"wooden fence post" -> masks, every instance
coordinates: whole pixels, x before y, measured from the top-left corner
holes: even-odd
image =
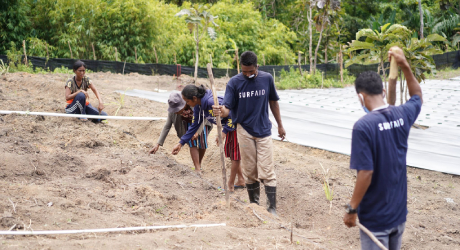
[[[70,43],[70,41],[68,41],[69,48],[70,52],[71,58],[73,58],[73,55]]]
[[[94,48],[94,44],[92,43],[93,57],[94,60],[96,60],[95,49]]]
[[[25,40],[23,40],[23,44],[24,58],[25,65],[28,66],[28,63],[26,51],[26,47]]]
[[[138,63],[137,52],[137,50],[135,46],[134,48],[135,52],[135,56],[136,64]]]
[[[301,53],[302,52],[298,51],[298,64],[301,77],[302,76],[303,76],[301,65]]]
[[[264,67],[266,64],[265,58],[264,54],[262,54],[263,62]]]
[[[240,73],[239,60],[238,49],[237,47],[235,51],[237,63],[237,67],[238,75]]]
[[[156,60],[156,64],[158,64],[158,58],[155,46],[153,47],[154,51]]]

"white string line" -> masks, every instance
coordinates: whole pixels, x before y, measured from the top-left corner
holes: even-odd
[[[18,111],[12,111],[0,110],[0,114],[6,114],[4,115],[10,114],[31,115],[53,116],[60,117],[84,118],[95,119],[103,119],[130,120],[166,120],[166,118],[164,117],[139,117],[117,116],[110,116],[90,115],[72,114],[60,113],[40,112]]]
[[[90,233],[113,232],[127,231],[150,230],[164,229],[171,228],[191,228],[196,227],[194,228],[213,227],[226,226],[226,223],[221,223],[219,224],[205,224],[183,225],[161,226],[152,226],[138,227],[116,228],[111,228],[93,229],[71,230],[67,230],[33,231],[0,231],[0,235],[40,235],[61,234],[67,234]]]

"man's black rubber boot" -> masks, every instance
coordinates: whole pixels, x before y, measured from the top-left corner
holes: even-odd
[[[267,198],[269,205],[267,211],[276,216],[277,216],[276,209],[276,186],[274,187],[269,186],[265,186],[265,190],[267,197]]]
[[[259,205],[260,189],[260,183],[258,182],[256,182],[252,184],[246,184],[247,189],[249,197],[250,203],[255,203],[258,205]]]

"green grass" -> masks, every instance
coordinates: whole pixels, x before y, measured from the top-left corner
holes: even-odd
[[[460,76],[460,68],[456,69],[452,69],[451,67],[448,67],[437,71],[436,74],[427,74],[427,79],[445,80],[451,78]]]
[[[348,74],[347,70],[344,70],[344,81],[343,83],[335,78],[323,78],[321,71],[317,70],[314,75],[304,71],[302,76],[299,71],[291,67],[289,71],[282,70],[280,75],[275,82],[276,87],[281,90],[288,89],[294,89],[317,88],[341,88],[350,84],[354,84],[355,77]]]

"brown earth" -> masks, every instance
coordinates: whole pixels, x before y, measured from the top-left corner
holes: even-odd
[[[271,217],[262,206],[248,206],[246,191],[238,191],[231,196],[231,205],[227,209],[223,192],[217,188],[222,182],[218,148],[214,144],[216,129],[210,135],[210,146],[204,159],[202,178],[194,174],[187,146],[176,156],[171,155],[171,148],[179,141],[173,129],[164,145],[154,157],[147,154],[159,135],[165,121],[128,121],[110,120],[105,124],[84,123],[74,118],[66,118],[23,115],[0,115],[0,230],[49,230],[82,229],[189,224],[226,223],[227,227],[173,229],[111,233],[38,236],[0,236],[0,249],[355,249],[359,248],[359,234],[356,228],[349,229],[342,223],[343,205],[349,201],[354,186],[355,172],[348,169],[350,157],[284,142],[275,141],[275,157],[278,180],[278,218]],[[403,241],[403,249],[460,249],[459,177],[446,174],[408,167],[408,219]],[[71,75],[15,73],[0,77],[0,110],[64,112],[64,82]],[[108,114],[114,114],[120,104],[121,95],[113,91],[133,88],[153,91],[160,84],[162,89],[173,89],[190,81],[187,77],[181,83],[168,76],[123,75],[107,73],[93,73],[89,75],[103,96]],[[118,114],[122,116],[167,116],[166,104],[126,96]],[[334,194],[331,209],[323,190],[323,172],[320,163],[329,171],[329,178]],[[294,237],[291,245],[289,229],[294,226]],[[221,90],[228,79],[218,79]],[[91,102],[97,107],[97,100],[91,92]],[[445,198],[451,198],[456,203],[448,203]],[[261,204],[265,204],[265,196],[261,195]],[[204,84],[207,79],[199,79]]]

